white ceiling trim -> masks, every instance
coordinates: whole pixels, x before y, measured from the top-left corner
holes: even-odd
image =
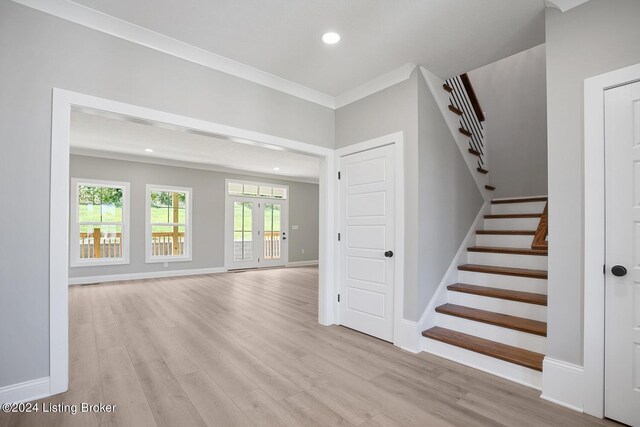
[[[364,98],[408,79],[413,71],[416,67],[416,64],[408,63],[390,72],[373,79],[366,83],[342,94],[335,98],[335,109],[339,108]]]
[[[330,108],[335,108],[335,98],[326,94],[230,59],[202,49],[109,15],[67,0],[12,0],[15,2],[40,11],[93,29],[165,53],[274,89],[305,100]]]
[[[177,167],[192,169],[212,171],[233,174],[290,181],[317,184],[319,183],[319,179],[315,179],[302,177],[283,175],[269,174],[265,173],[227,168],[215,165],[160,158],[143,156],[99,150],[95,150],[76,147],[70,147],[70,154],[82,156],[112,159],[117,160]]]
[[[332,109],[337,109],[408,79],[416,64],[408,63],[388,73],[373,79],[336,97],[326,94],[214,53],[180,41],[156,32],[73,2],[69,0],[11,0],[17,3],[51,15],[179,58],[265,86],[270,88]]]
[[[582,4],[587,2],[589,0],[545,0],[546,7],[553,7],[558,9],[563,13]]]

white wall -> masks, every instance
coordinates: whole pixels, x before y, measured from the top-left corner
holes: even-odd
[[[583,192],[584,188],[583,149],[584,79],[635,64],[640,62],[640,0],[592,0],[563,14],[555,9],[547,9],[546,18],[547,80],[549,187],[549,294],[548,317],[548,357],[580,365],[583,360],[583,221],[584,209]]]
[[[547,133],[546,78],[546,52],[543,44],[467,73],[468,74],[483,110],[486,114],[485,126],[488,137],[487,141],[491,182],[496,188],[494,192],[495,197],[509,197],[539,195],[547,194]]]
[[[1,210],[3,223],[12,225],[3,230],[3,241],[12,243],[0,245],[0,387],[49,376],[49,244],[49,208],[52,88],[56,87],[305,142],[326,147],[334,146],[334,114],[332,110],[238,78],[59,19],[9,1],[0,1],[0,139],[2,146],[0,161],[0,195],[15,208]]]
[[[290,262],[318,260],[319,185],[298,182],[186,168],[92,157],[72,155],[70,162],[70,174],[72,178],[93,179],[129,182],[131,186],[130,203],[130,264],[124,265],[71,267],[68,275],[73,278],[79,277],[177,270],[224,267],[225,179],[232,179],[289,185],[289,205],[290,225],[298,225],[300,229],[287,231]],[[145,200],[146,184],[162,184],[193,188],[192,205],[193,234],[192,261],[172,262],[165,268],[162,263],[145,263],[145,233],[146,209]],[[77,241],[70,226],[70,242]]]
[[[426,82],[421,73],[418,82],[419,170],[419,221],[417,237],[419,242],[418,247],[418,286],[416,308],[418,317],[423,313],[461,245],[483,204],[484,200],[458,147]]]

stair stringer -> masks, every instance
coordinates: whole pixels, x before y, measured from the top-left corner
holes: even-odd
[[[467,262],[467,247],[475,245],[476,230],[484,230],[484,215],[491,213],[491,202],[485,202],[480,209],[467,234],[461,244],[450,265],[444,275],[435,292],[419,320],[417,328],[420,334],[424,330],[436,326],[436,313],[435,308],[447,302],[447,286],[458,281],[458,277],[459,273],[458,266]],[[421,337],[421,341],[423,344],[425,339]],[[424,351],[424,348],[419,349]]]
[[[481,174],[477,172],[477,164],[476,157],[468,152],[469,146],[469,138],[463,135],[459,131],[460,124],[458,117],[450,112],[448,108],[449,104],[449,95],[441,88],[445,81],[436,76],[428,70],[421,66],[420,71],[428,86],[456,143],[465,161],[476,184],[485,201],[490,201],[492,197],[491,191],[486,189],[484,185],[489,185],[489,179],[488,174]]]

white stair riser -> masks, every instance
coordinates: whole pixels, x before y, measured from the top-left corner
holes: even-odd
[[[422,345],[424,351],[477,369],[538,389],[542,389],[542,373],[537,371],[508,362],[458,347],[434,340],[423,337]]]
[[[492,204],[491,209],[492,214],[513,214],[536,213],[543,213],[546,202],[529,202],[527,203],[518,203],[496,204]]]
[[[479,337],[485,339],[528,350],[539,353],[546,354],[546,337],[536,335],[511,329],[453,316],[440,313],[436,313],[436,325],[444,328]]]
[[[530,248],[533,240],[533,235],[490,235],[478,234],[476,237],[476,246],[508,247],[525,248]]]
[[[547,270],[547,256],[531,255],[526,255],[504,254],[494,253],[468,252],[467,260],[469,264],[491,265],[494,266],[520,268],[543,270]]]
[[[491,274],[463,271],[458,271],[458,281],[461,283],[505,289],[536,293],[547,294],[547,280],[541,279]]]
[[[484,219],[484,229],[489,230],[536,230],[539,224],[540,218],[500,218],[496,219]]]
[[[489,297],[452,291],[447,291],[447,300],[449,303],[483,310],[525,318],[540,321],[546,322],[547,318],[547,311],[546,306],[532,304]]]

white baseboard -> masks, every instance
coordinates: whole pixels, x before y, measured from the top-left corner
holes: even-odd
[[[418,328],[418,323],[404,319],[402,319],[398,328],[394,328],[394,345],[401,348],[406,351],[416,354],[422,351],[420,331]]]
[[[310,266],[314,266],[319,264],[319,260],[313,260],[309,261],[304,261],[288,262],[285,267],[293,267]]]
[[[162,278],[197,275],[223,273],[227,271],[227,269],[223,267],[218,267],[214,268],[193,269],[183,270],[174,270],[147,272],[109,275],[93,276],[77,277],[68,279],[69,285],[78,285],[99,283],[119,281],[145,279]]]
[[[583,412],[584,373],[584,368],[580,366],[546,357],[543,362],[543,385],[541,398],[562,406],[579,412]]]
[[[50,377],[45,377],[39,379],[31,380],[16,384],[2,387],[0,387],[0,404],[7,403],[19,403],[31,401],[46,397],[51,395],[50,390]]]

